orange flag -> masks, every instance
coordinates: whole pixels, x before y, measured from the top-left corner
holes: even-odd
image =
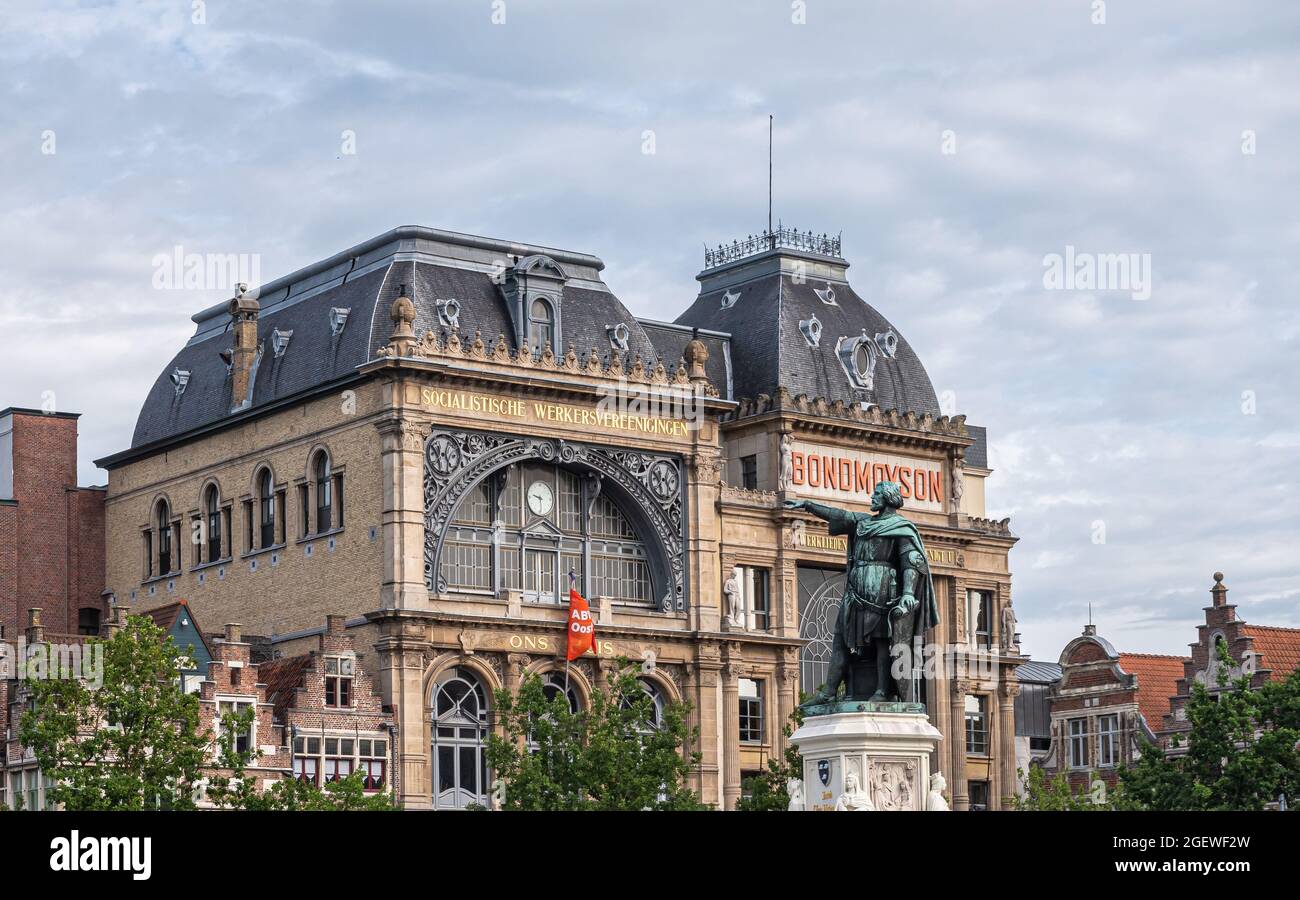
[[[570,588],[567,649],[567,660],[571,661],[594,647],[594,623],[587,601],[576,591],[574,574],[570,573]]]

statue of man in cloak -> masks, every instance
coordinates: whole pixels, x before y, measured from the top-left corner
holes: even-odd
[[[827,521],[830,535],[847,535],[846,583],[836,624],[826,684],[806,707],[836,702],[840,685],[845,685],[845,699],[924,704],[921,672],[924,635],[939,622],[929,565],[918,528],[897,511],[903,506],[900,484],[886,481],[877,483],[871,498],[871,513],[858,513],[804,500],[786,501],[788,509],[804,510]],[[874,692],[869,696],[855,696],[850,668],[859,662],[874,663]],[[903,667],[895,678],[891,661],[897,658]]]

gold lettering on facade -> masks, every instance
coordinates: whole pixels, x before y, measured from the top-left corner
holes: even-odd
[[[421,393],[421,403],[426,406],[449,411],[525,421],[570,425],[582,428],[601,428],[614,431],[673,437],[686,437],[690,431],[686,420],[607,412],[598,409],[538,401],[528,403],[522,400],[424,387]]]

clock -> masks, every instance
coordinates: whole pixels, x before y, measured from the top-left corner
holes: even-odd
[[[539,516],[547,516],[553,508],[553,493],[551,488],[547,483],[540,481],[534,481],[527,490],[527,501],[528,507],[533,514]]]

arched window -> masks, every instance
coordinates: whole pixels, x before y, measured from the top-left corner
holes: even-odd
[[[170,508],[166,500],[160,500],[156,508],[156,526],[158,538],[158,575],[165,575],[173,572],[172,563],[172,532]]]
[[[433,691],[431,717],[434,800],[434,809],[462,809],[472,803],[487,805],[488,778],[485,751],[488,734],[489,710],[487,693],[481,681],[469,668],[461,666],[447,671],[439,679]]]
[[[268,468],[263,468],[258,479],[258,498],[260,510],[260,539],[259,548],[271,547],[275,542],[275,510],[276,502],[272,471]]]
[[[331,529],[333,520],[333,482],[328,454],[322,450],[316,454],[313,473],[316,495],[316,533],[322,533]]]
[[[638,730],[643,732],[656,731],[662,728],[665,703],[663,692],[655,683],[647,679],[639,678],[638,683],[643,691],[650,699],[649,718],[638,726]],[[632,698],[624,697],[621,704],[624,709],[632,708]]]
[[[222,558],[222,542],[223,532],[218,485],[212,484],[207,487],[204,506],[206,521],[206,533],[207,556],[206,562],[211,563]]]
[[[566,696],[571,712],[577,712],[581,706],[577,692],[570,679],[566,687],[566,678],[563,671],[551,671],[541,675],[543,692],[548,702],[561,695]]]
[[[554,314],[550,303],[545,300],[538,298],[531,302],[529,318],[529,346],[534,354],[540,354],[548,347],[555,351],[553,344],[554,332]]]
[[[465,493],[445,533],[440,560],[439,578],[448,591],[488,594],[519,590],[530,603],[567,603],[568,573],[573,572],[580,592],[589,597],[608,597],[624,603],[653,604],[654,591],[647,545],[614,499],[600,492],[598,485],[563,467],[548,463],[520,463],[500,471]]]

